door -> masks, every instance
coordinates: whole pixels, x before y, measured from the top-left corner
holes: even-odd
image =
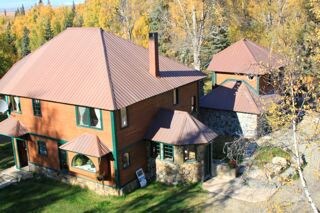
[[[211,178],[212,164],[212,145],[211,143],[206,146],[204,161],[204,179],[206,180],[210,178]]]
[[[26,166],[28,166],[28,160],[27,145],[25,140],[17,139],[16,142],[17,142],[17,146],[19,158],[19,162],[20,164],[19,163],[20,168],[22,168]]]

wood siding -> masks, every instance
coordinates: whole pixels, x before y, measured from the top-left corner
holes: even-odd
[[[218,85],[222,84],[225,80],[232,79],[242,80],[245,81],[251,86],[255,89],[257,90],[257,78],[255,75],[253,79],[249,79],[247,75],[239,74],[232,74],[222,73],[216,72],[216,84]]]
[[[58,145],[57,141],[55,141],[32,136],[27,139],[28,159],[30,162],[49,168],[57,170],[60,170],[60,165],[59,156]],[[44,141],[46,144],[47,151],[47,155],[40,155],[38,150],[38,146],[37,141],[39,140]]]
[[[199,99],[198,94],[198,81],[179,88],[179,102],[177,105],[173,105],[173,90],[137,103],[132,105],[127,108],[128,122],[128,127],[122,129],[120,126],[120,111],[117,111],[116,121],[117,127],[118,142],[120,165],[120,181],[122,186],[135,178],[135,171],[139,168],[143,168],[146,172],[147,160],[146,144],[142,140],[154,117],[160,108],[175,109],[191,112],[191,97],[195,95],[197,104]],[[121,162],[121,157],[124,152],[129,152],[131,161],[129,168],[123,169]]]
[[[111,115],[109,111],[102,110],[103,128],[102,130],[77,126],[75,106],[65,104],[46,101],[41,101],[41,110],[42,116],[38,117],[33,115],[32,99],[28,98],[20,98],[21,109],[22,113],[11,112],[11,116],[21,121],[30,132],[42,136],[68,141],[84,133],[96,134],[104,144],[112,151]],[[47,139],[44,137],[32,137],[32,140],[28,141],[29,161],[45,167],[60,170],[60,166],[57,141]],[[42,156],[38,154],[37,140],[44,140],[47,144],[48,156]],[[111,171],[110,177],[114,177],[113,161],[111,161],[109,170]]]

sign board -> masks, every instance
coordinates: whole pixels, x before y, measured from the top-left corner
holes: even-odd
[[[141,168],[137,170],[136,173],[137,178],[139,182],[141,188],[145,187],[147,184],[147,183],[144,172],[143,172],[142,168]]]

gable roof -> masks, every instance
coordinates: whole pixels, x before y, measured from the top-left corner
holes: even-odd
[[[90,156],[97,157],[101,157],[109,153],[110,153],[110,151],[106,145],[104,145],[96,135],[85,133],[76,138],[73,139],[69,142],[60,146],[59,148],[65,150]]]
[[[0,81],[0,93],[5,94],[76,105],[86,106],[108,110],[113,110],[121,108],[181,86],[204,78],[206,76],[198,71],[189,68],[168,58],[159,56],[160,74],[160,78],[153,77],[149,72],[149,54],[148,49],[138,46],[129,41],[123,39],[104,31],[99,28],[69,28],[64,31],[32,53],[17,62]]]
[[[14,137],[18,137],[24,135],[28,133],[28,131],[21,122],[11,117],[8,118],[4,120],[5,121],[0,122],[0,133],[5,135],[7,136]]]
[[[247,39],[243,39],[235,43],[218,53],[213,56],[211,61],[207,69],[213,71],[230,73],[251,74],[261,75],[267,73],[268,71],[267,67],[270,67],[274,69],[278,69],[284,66],[284,60],[278,55],[274,53],[270,54],[270,50],[258,45],[251,41]]]
[[[165,109],[160,109],[149,128],[145,136],[145,139],[175,145],[201,144],[204,144],[210,142],[218,136],[217,134],[202,123],[187,112],[175,110],[173,111]]]
[[[255,114],[260,114],[261,112],[260,106],[259,99],[258,95],[254,94],[242,81],[229,81],[222,85],[221,85],[214,89],[208,94],[204,96],[200,99],[200,107],[205,108],[221,110],[233,111],[240,112]]]

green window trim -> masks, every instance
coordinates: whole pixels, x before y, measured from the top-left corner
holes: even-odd
[[[115,113],[116,112],[112,111],[110,113],[111,120],[112,138],[112,152],[114,160],[114,168],[115,176],[116,188],[120,188],[120,178],[119,167],[118,150],[117,152],[118,146],[117,132],[116,121]]]
[[[172,145],[159,142],[152,142],[154,147],[155,147],[154,151],[155,151],[158,159],[167,161],[174,162],[174,146]]]
[[[48,156],[48,152],[46,144],[46,142],[42,140],[38,140],[37,142],[38,150],[38,154],[42,156]]]
[[[32,99],[33,112],[34,116],[36,116],[41,117],[42,115],[41,108],[41,104],[40,100],[36,99]]]
[[[122,168],[125,169],[129,167],[130,167],[131,163],[130,153],[129,152],[125,152],[123,153],[122,154]]]
[[[217,81],[216,76],[216,72],[212,72],[211,81],[212,79],[212,86],[214,87],[216,85]]]
[[[103,130],[103,119],[102,110],[100,109],[89,107],[80,106],[76,106],[75,108],[76,120],[77,126],[82,127],[95,129],[99,130]],[[80,115],[79,109],[80,107],[86,109],[84,110],[89,110],[87,113],[89,113],[89,117],[87,114],[87,118],[85,119],[85,123],[87,123],[87,125],[82,125],[79,119]],[[100,121],[100,127],[96,127],[92,125],[93,120],[90,115],[91,111],[90,110],[94,110],[93,111],[96,112],[96,110],[99,110],[99,113],[100,119],[97,117],[98,124]]]

